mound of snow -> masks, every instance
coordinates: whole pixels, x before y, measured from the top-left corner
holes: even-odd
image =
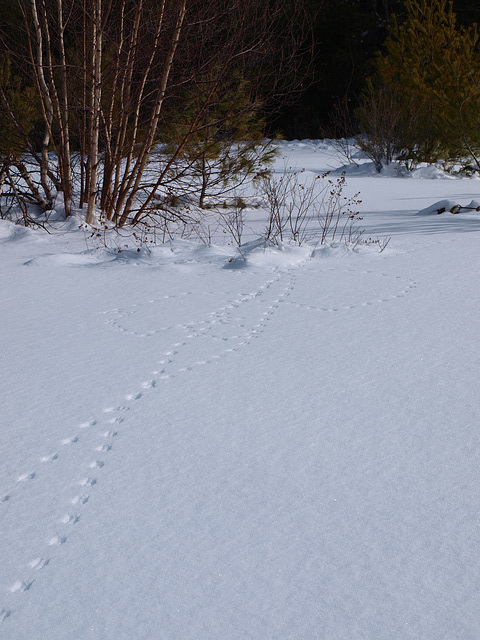
[[[0,220],[0,242],[4,243],[12,241],[24,240],[35,240],[37,236],[32,229],[19,225],[7,220]]]
[[[454,180],[458,178],[446,172],[441,164],[422,164],[408,174],[411,178],[418,179],[447,179]]]
[[[472,199],[469,204],[464,207],[462,207],[462,214],[465,210],[476,211],[480,211],[480,200]]]
[[[264,238],[260,238],[244,244],[237,250],[237,254],[233,257],[225,264],[225,268],[230,269],[240,269],[252,266],[266,268],[286,268],[301,263],[310,257],[312,253],[312,249],[305,245],[300,247],[281,243],[274,245],[269,244]]]
[[[155,267],[170,265],[216,264],[220,267],[235,269],[253,266],[263,268],[286,268],[302,262],[312,255],[312,248],[306,245],[301,247],[285,244],[271,245],[261,237],[238,248],[227,246],[206,245],[187,240],[176,240],[170,243],[146,249],[124,249],[120,250],[99,248],[75,252],[50,253],[32,258],[23,264],[30,266],[79,267],[126,265],[134,266],[144,264]]]
[[[70,253],[68,252],[52,254],[48,254],[34,258],[26,262],[25,265],[30,266],[57,266],[61,267],[82,266],[88,266],[102,264],[115,260],[115,254],[106,250],[87,250],[79,253]]]
[[[446,212],[454,214],[465,213],[473,211],[480,211],[480,201],[476,200],[472,200],[468,205],[461,205],[456,200],[444,199],[433,204],[417,212],[417,215],[421,216],[426,215],[438,215]]]
[[[453,200],[446,199],[437,202],[419,211],[418,211],[416,215],[435,215],[440,214],[445,212],[449,212],[459,206],[457,202]]]
[[[333,176],[344,173],[348,176],[355,177],[375,177],[379,178],[384,177],[401,177],[406,175],[406,171],[403,165],[399,163],[392,163],[383,167],[380,173],[378,172],[374,163],[370,161],[365,161],[358,164],[350,164],[344,165],[332,171]]]

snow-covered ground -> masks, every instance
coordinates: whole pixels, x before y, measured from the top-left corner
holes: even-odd
[[[480,296],[480,212],[415,215],[441,199],[466,204],[480,196],[479,180],[450,178],[428,167],[409,177],[377,176],[365,164],[347,175],[348,194],[359,192],[366,237],[392,238],[387,248],[295,247],[249,249],[243,261],[232,246],[179,241],[150,251],[113,253],[87,248],[83,232],[58,225],[51,235],[0,222],[1,299],[0,636],[1,640],[475,640],[480,637]],[[330,143],[310,141],[283,143],[278,166],[304,167],[311,176],[341,165]],[[249,242],[263,223],[259,209],[248,211]]]

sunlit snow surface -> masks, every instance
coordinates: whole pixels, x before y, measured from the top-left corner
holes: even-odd
[[[366,237],[393,237],[385,251],[305,246],[266,250],[255,238],[265,224],[261,209],[249,210],[243,258],[227,243],[209,247],[183,240],[151,251],[117,253],[87,247],[83,231],[31,231],[0,221],[1,300],[0,637],[5,640],[477,640],[480,636],[480,347],[480,213],[414,215],[443,200],[466,205],[480,196],[478,179],[450,179],[428,168],[411,176],[376,176],[367,163],[347,173],[348,194],[359,193]],[[313,176],[343,164],[328,142],[284,142],[277,166],[303,168]]]

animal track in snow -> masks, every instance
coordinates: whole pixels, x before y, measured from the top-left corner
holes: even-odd
[[[126,397],[126,400],[136,400],[141,398],[142,397],[142,393],[141,392],[137,392],[137,393],[128,394]]]
[[[80,486],[86,487],[90,487],[94,486],[97,482],[97,479],[92,477],[89,477],[82,479],[79,483]]]
[[[23,474],[18,477],[17,482],[26,482],[31,480],[35,478],[36,476],[36,472],[34,471],[30,472],[28,472]]]
[[[49,564],[50,560],[51,559],[47,559],[40,557],[35,559],[28,563],[29,567],[34,570],[38,571],[42,569]]]
[[[94,420],[90,420],[92,421],[87,421],[80,424],[79,423],[79,428],[84,429],[92,427],[96,425],[98,421]]]
[[[117,411],[121,411],[121,412],[130,410],[130,407],[126,405],[120,405],[122,406],[112,407],[108,407],[103,410],[104,413],[109,413]]]
[[[56,452],[52,454],[47,456],[42,457],[40,461],[43,463],[46,463],[54,461],[58,459],[58,453]]]
[[[125,419],[119,415],[130,410],[130,405],[126,404],[108,406],[103,409],[105,416],[104,425],[107,429],[96,434],[106,439],[103,444],[91,448],[104,454],[112,449],[111,439],[118,435],[118,431],[107,426],[120,425]],[[73,496],[68,502],[63,516],[58,521],[57,525],[73,527],[78,523],[82,517],[78,511],[89,501],[89,494],[85,492]],[[78,432],[66,438],[59,440],[59,444],[66,446],[74,444],[81,440],[80,431],[90,429],[98,425],[97,419],[90,419],[77,424]],[[11,593],[19,593],[28,591],[34,582],[32,578],[18,579],[8,590]],[[32,571],[38,571],[46,567],[50,562],[50,558],[38,556],[32,559],[28,564],[28,568]],[[67,535],[59,533],[44,542],[51,548],[63,546],[67,540]],[[83,464],[95,473],[105,466],[105,462],[101,459],[96,459],[92,456],[90,460],[85,460]],[[97,484],[97,478],[93,475],[84,477],[80,476],[77,480],[79,486],[87,490]],[[59,451],[53,451],[38,458],[39,462],[44,464],[53,462],[61,457]],[[22,474],[17,477],[17,483],[24,483],[34,479],[38,473],[35,469]],[[142,389],[154,389],[157,384],[155,378],[143,380],[141,385]],[[124,396],[127,401],[139,400],[142,396],[142,392],[138,391]],[[11,609],[3,608],[0,612],[0,623],[12,614]],[[0,496],[0,502],[8,502],[13,494],[9,492]],[[82,447],[71,449],[76,453],[76,457],[86,455]],[[173,356],[177,353],[175,349],[170,352]],[[67,510],[69,506],[73,510],[69,514]],[[80,460],[76,459],[79,465]]]
[[[66,536],[54,536],[48,541],[48,545],[54,547],[62,546],[66,541],[67,540]]]
[[[111,450],[112,446],[111,444],[104,444],[96,447],[96,451],[102,452],[106,452]]]
[[[66,514],[61,520],[62,523],[66,525],[74,525],[78,523],[80,519],[80,516],[76,514]]]
[[[193,368],[211,364],[248,345],[264,331],[268,322],[293,289],[293,279],[277,297],[273,303],[265,299],[264,294],[274,284],[280,281],[286,275],[282,273],[275,278],[261,285],[257,291],[240,294],[219,308],[205,315],[203,320],[176,326],[176,342],[171,342],[161,356],[159,364],[167,367],[151,373],[155,378],[142,380],[140,391],[126,395],[124,405],[108,406],[103,409],[105,416],[104,424],[119,425],[125,420],[116,413],[130,411],[128,403],[142,398],[142,391],[155,388],[164,380],[171,378],[175,375],[167,365],[175,364],[176,356],[183,348],[193,343],[186,340],[185,333],[193,340],[197,339],[208,347],[208,340],[214,340],[218,346],[217,353],[205,352],[200,358],[186,362],[181,370],[190,372]],[[79,521],[81,516],[75,512],[89,501],[89,495],[85,492],[74,496],[69,502],[73,513],[67,513],[59,520],[64,526],[75,526]],[[90,429],[98,424],[97,419],[90,419],[78,424],[79,433],[60,441],[62,445],[71,445],[80,441],[80,430]],[[37,571],[47,566],[50,560],[39,556],[29,563],[30,569]],[[91,461],[85,460],[83,465],[89,467],[93,473],[105,466],[105,462],[92,457]],[[78,479],[78,485],[87,489],[97,484],[97,479],[94,475]],[[242,305],[253,305],[258,321],[255,325],[247,320],[253,316],[242,312]],[[67,540],[67,535],[56,535],[47,542],[50,547],[62,546]],[[34,581],[19,581],[13,585],[11,591],[27,591]],[[112,449],[112,442],[106,441],[93,449],[104,454]],[[60,457],[58,452],[54,452],[41,458],[42,463],[52,462]],[[118,435],[116,430],[111,429],[97,434],[108,440]],[[125,330],[120,324],[120,318],[130,315],[123,311],[115,310],[117,316],[115,328]],[[145,333],[126,331],[135,335],[151,335],[165,330],[170,327],[161,327]],[[36,472],[32,471],[19,477],[18,482],[34,479]],[[2,620],[10,615],[10,611],[2,608],[0,615]],[[184,332],[183,342],[178,334],[179,329]],[[0,500],[6,502],[10,496],[5,494]],[[80,447],[72,450],[79,454],[84,449]],[[159,301],[150,300],[148,304]]]
[[[151,308],[156,302],[160,308],[165,313],[164,300],[194,295],[191,291],[182,292],[171,295],[165,295],[157,299],[149,299],[142,303],[132,304],[129,309],[112,309],[102,312],[102,315],[109,314],[116,314],[116,318],[110,318],[107,322],[112,328],[141,337],[150,337],[162,331],[173,329],[181,329],[188,332],[190,338],[216,324],[231,324],[231,312],[246,303],[260,297],[275,283],[281,280],[286,273],[282,271],[273,277],[261,284],[256,291],[237,294],[234,299],[228,300],[220,307],[206,314],[203,319],[185,323],[178,323],[173,326],[154,326],[150,329],[142,331],[136,326],[131,326],[132,316],[141,308],[147,306]],[[172,349],[165,353],[169,356],[175,356],[177,352],[176,348],[185,346],[186,342],[178,341],[178,337],[176,342],[172,343]],[[205,291],[201,293],[202,298],[211,295],[218,295],[218,292]],[[290,291],[292,287],[290,283],[286,288]],[[229,296],[231,292],[224,292],[224,295]],[[152,318],[158,319],[157,313]]]
[[[27,581],[23,581],[17,580],[12,586],[9,590],[12,593],[19,592],[24,592],[28,591],[31,587],[34,581],[33,580]]]
[[[391,285],[387,285],[387,291],[378,291],[369,299],[360,300],[354,304],[345,305],[340,304],[315,305],[310,303],[315,296],[315,292],[309,291],[309,302],[303,302],[296,300],[287,301],[287,303],[298,308],[331,313],[347,310],[369,307],[382,303],[390,302],[403,297],[418,286],[418,283],[414,281],[401,276],[375,272],[370,270],[363,271],[359,271],[352,269],[346,269],[336,270],[332,268],[327,268],[322,271],[327,278],[327,282],[323,282],[324,290],[319,291],[322,297],[326,295],[335,296],[335,291],[340,291],[344,300],[346,295],[343,287],[339,286],[336,279],[336,289],[328,286],[328,274],[335,271],[337,280],[339,274],[345,274],[346,278],[346,286],[353,287],[352,292],[358,293],[362,288],[363,282],[352,285],[350,281],[351,277],[360,278],[367,276],[370,285],[372,275],[383,280],[384,279],[403,281],[408,280],[408,285],[395,293],[391,293]],[[378,284],[376,289],[382,288]]]
[[[106,422],[113,426],[123,423],[124,418],[114,413],[128,412],[131,408],[126,404],[107,407],[103,410],[107,418]],[[28,591],[33,583],[33,579],[19,579],[9,589],[10,593],[19,593]],[[64,516],[58,521],[61,525],[73,527],[80,521],[81,515],[74,511],[70,513],[66,512]],[[27,563],[31,571],[38,571],[46,567],[50,563],[50,558],[38,556]],[[70,508],[75,507],[79,509],[89,501],[89,493],[79,493],[69,500]],[[46,544],[50,547],[61,547],[67,540],[67,536],[60,533],[46,540]],[[79,486],[87,489],[97,485],[97,479],[94,475],[80,478],[78,482]],[[58,451],[54,451],[39,458],[40,463],[52,463],[61,456]],[[24,483],[34,479],[37,474],[36,470],[32,470],[17,476],[17,482]],[[91,462],[85,461],[86,465],[92,470],[99,470],[106,464],[100,459],[91,459]],[[90,419],[78,424],[77,429],[85,430],[95,427],[99,422],[95,419]],[[74,434],[69,437],[59,441],[64,446],[72,445],[80,441],[79,433]],[[118,435],[117,430],[110,429],[99,434],[108,440]],[[107,452],[113,447],[109,441],[96,447],[96,451]],[[0,622],[10,616],[12,612],[9,608],[0,609]],[[154,379],[144,381],[142,385],[144,389],[154,388],[157,383]],[[138,392],[127,395],[126,400],[136,400],[142,397],[142,393]],[[0,502],[8,502],[11,497],[11,493],[0,495]],[[83,448],[73,450],[80,454]]]
[[[248,338],[254,338],[264,327],[266,322],[278,307],[278,300],[268,311],[262,310],[261,321],[253,327],[246,328],[241,314],[239,315],[234,311],[244,304],[259,298],[280,277],[266,283],[257,291],[239,296],[235,300],[208,314],[204,320],[183,325],[179,327],[190,334],[193,338],[207,334],[215,339],[219,339],[230,344],[227,349],[219,353],[209,355],[185,367],[186,372],[194,367],[207,365],[242,346],[249,344]],[[160,364],[171,365],[180,349],[191,343],[183,341],[172,342],[170,349],[166,350]],[[81,507],[89,500],[88,494],[78,494],[69,501],[72,506]],[[130,411],[129,405],[107,406],[103,411],[105,414]],[[67,513],[60,521],[65,525],[74,525],[79,521],[80,515]],[[31,569],[38,570],[48,565],[49,559],[37,558],[29,563]],[[97,477],[88,476],[78,481],[81,487],[92,487],[97,484]],[[50,539],[48,543],[51,547],[63,545],[67,541],[67,536],[57,535]],[[78,424],[77,429],[82,430],[90,429],[98,424],[97,419],[90,419]],[[66,446],[79,442],[81,435],[76,434],[61,440],[61,444]],[[142,389],[154,389],[158,384],[157,379],[146,379],[141,384]],[[152,373],[164,380],[173,377],[173,373],[161,369]],[[41,458],[42,463],[53,462],[59,458],[59,452],[54,452]],[[14,585],[16,591],[28,590],[32,583],[19,581]],[[94,448],[97,451],[105,453],[111,450],[113,444],[106,442]],[[18,481],[25,482],[35,478],[36,472],[32,471],[19,476]],[[102,468],[105,463],[101,460],[93,460],[87,465],[93,470]],[[125,395],[127,401],[139,400],[142,396],[142,391]],[[120,425],[124,419],[114,414],[108,421],[112,425]],[[109,430],[100,434],[108,440],[118,435],[116,430]],[[212,330],[225,331],[230,329],[230,336],[211,336]],[[7,502],[11,496],[6,494],[0,498],[1,502]],[[11,613],[4,609],[2,613],[3,618]],[[238,346],[232,346],[231,341],[240,342]],[[120,316],[127,317],[124,312],[118,312]]]

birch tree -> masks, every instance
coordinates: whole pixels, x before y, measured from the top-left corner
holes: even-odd
[[[289,0],[284,3],[269,3],[261,0],[155,0],[17,0],[23,12],[27,54],[23,61],[24,72],[31,75],[38,98],[42,119],[40,148],[25,134],[28,150],[39,168],[41,189],[46,202],[53,202],[54,190],[63,192],[66,212],[86,206],[86,223],[93,223],[97,211],[119,226],[138,220],[160,190],[180,177],[186,183],[189,168],[179,162],[191,139],[198,137],[207,124],[213,131],[228,119],[222,109],[212,108],[228,78],[235,72],[249,87],[253,115],[272,95],[289,91],[298,80],[295,74],[295,61],[304,33],[293,33],[285,16],[285,5],[300,15],[302,8],[301,0]],[[181,96],[200,84],[203,91],[167,155],[153,172],[151,155],[158,147],[162,130],[168,130],[172,109],[182,109]],[[217,113],[217,123],[204,116]]]

